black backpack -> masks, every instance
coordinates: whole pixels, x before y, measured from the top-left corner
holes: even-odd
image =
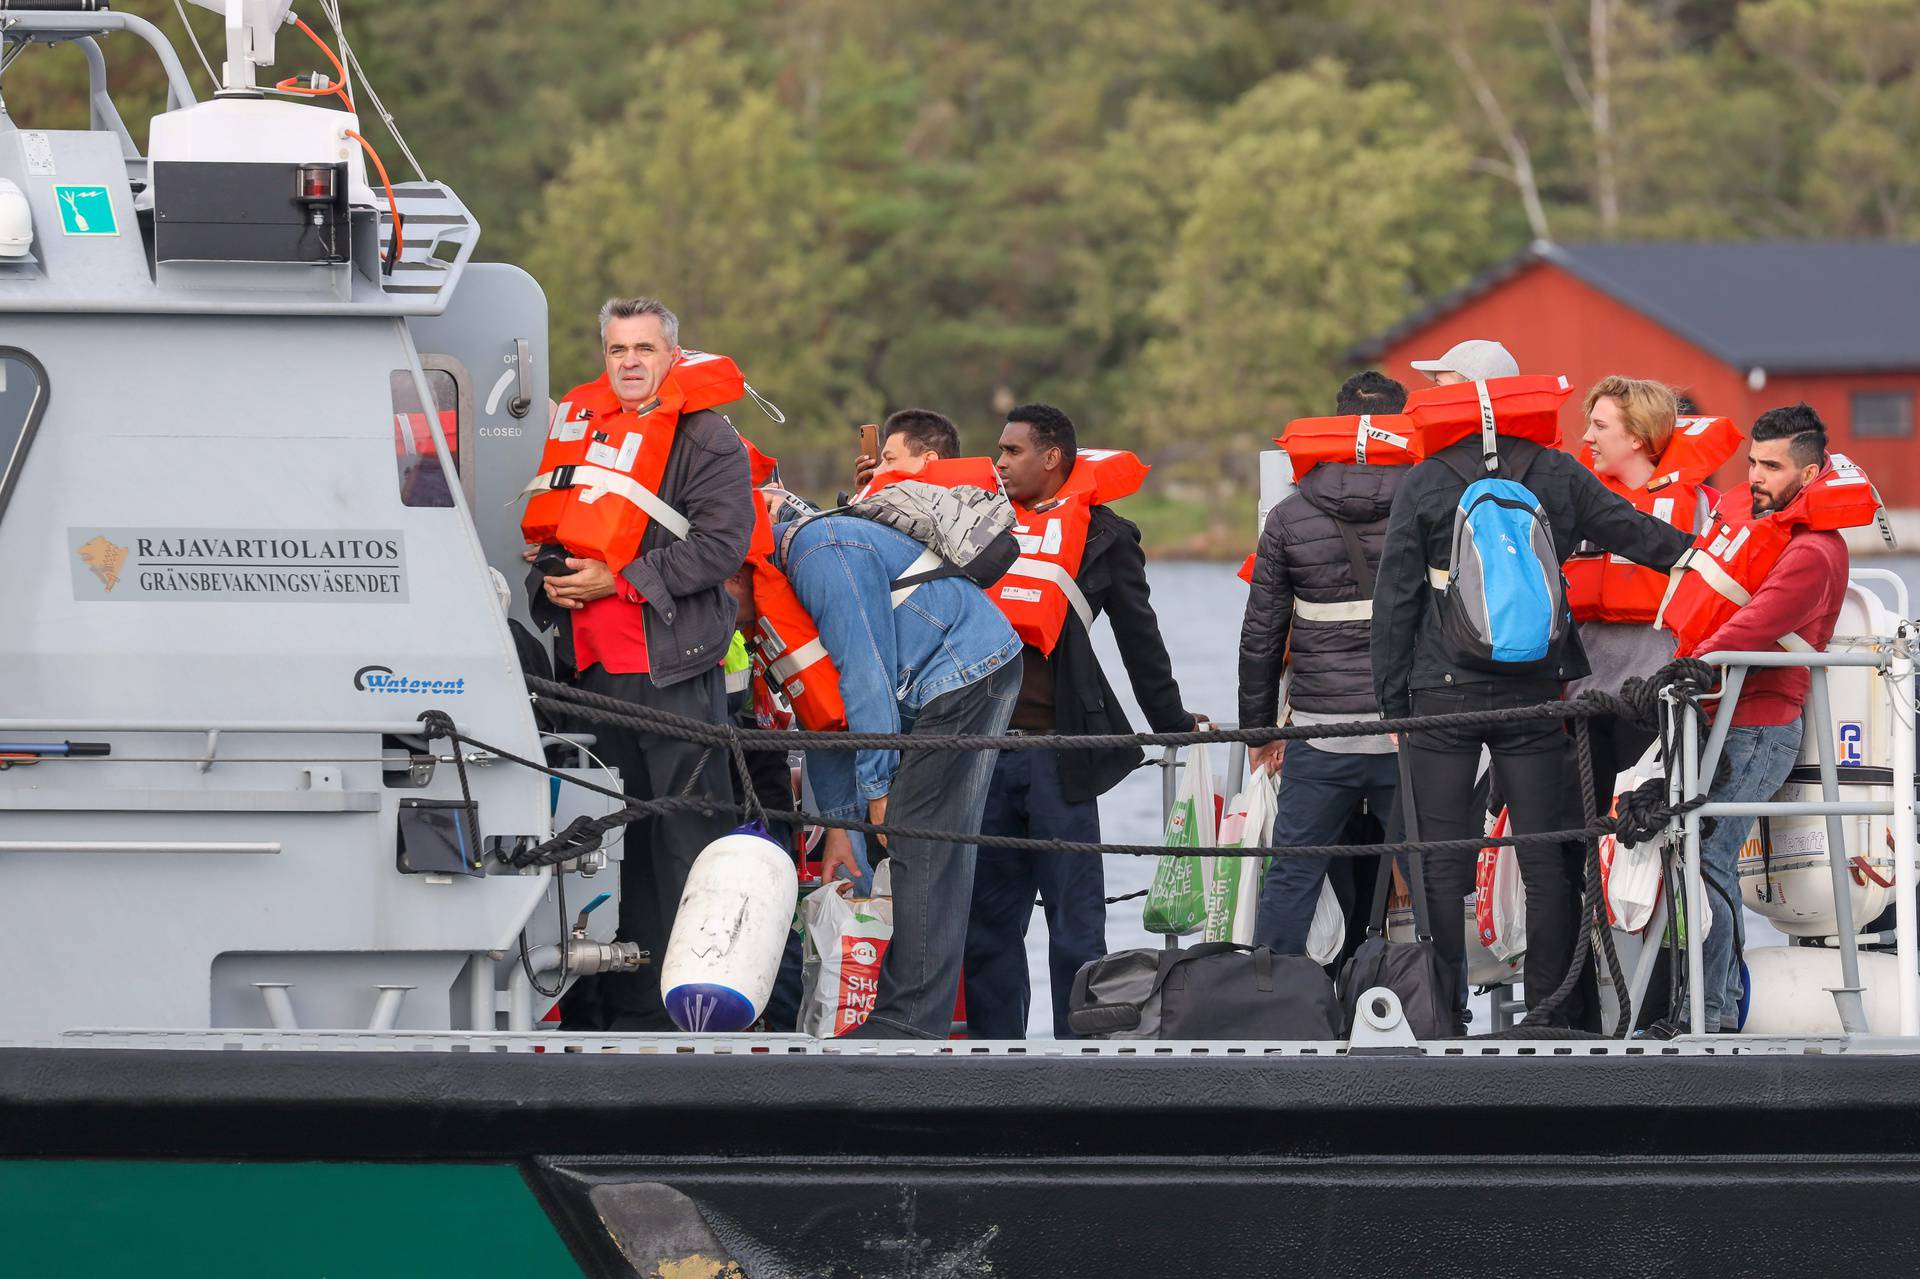
[[[1416,937],[1412,943],[1389,942],[1384,933],[1387,902],[1393,878],[1390,862],[1382,858],[1365,938],[1340,974],[1339,987],[1344,1029],[1350,1037],[1363,993],[1375,987],[1388,987],[1399,999],[1407,1025],[1422,1040],[1454,1037],[1457,1032],[1458,972],[1442,959],[1432,939],[1419,854],[1407,857]],[[1421,838],[1414,804],[1407,753],[1404,747],[1398,753],[1400,780],[1398,803],[1404,816],[1407,840],[1416,842]]]
[[[1219,941],[1182,949],[1139,949],[1112,954],[1084,965],[1075,977],[1068,1024],[1077,1034],[1105,1038],[1180,1040],[1324,1041],[1339,1039],[1339,1008],[1332,983],[1322,968],[1304,955],[1278,955],[1269,949]]]

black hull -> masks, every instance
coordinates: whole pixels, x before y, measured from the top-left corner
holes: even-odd
[[[750,1277],[927,1275],[1592,1274],[1881,1269],[1920,1234],[1920,1057],[1856,1053],[1602,1056],[1540,1044],[1538,1056],[885,1057],[0,1049],[0,1153],[11,1159],[485,1162],[519,1165],[589,1274],[633,1274],[608,1230],[644,1250],[694,1246],[633,1237],[707,1231]],[[652,1182],[684,1194],[633,1202],[619,1189]]]

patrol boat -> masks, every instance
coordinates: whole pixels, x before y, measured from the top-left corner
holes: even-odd
[[[1818,1227],[1918,1189],[1915,1039],[1844,1034],[1731,1040],[1416,1043],[1390,1014],[1365,1018],[1352,1043],[835,1043],[801,1037],[574,1035],[541,1026],[555,977],[638,968],[650,959],[613,939],[618,847],[521,872],[508,859],[601,801],[486,752],[425,735],[420,715],[441,711],[465,734],[530,759],[543,750],[508,627],[521,546],[509,502],[538,462],[548,387],[547,307],[536,281],[513,266],[474,261],[480,227],[454,190],[430,180],[388,183],[352,110],[263,96],[255,81],[288,36],[288,0],[202,0],[227,20],[220,91],[200,101],[176,52],[152,24],[93,0],[6,0],[0,18],[5,46],[73,44],[91,68],[89,129],[0,123],[0,955],[0,1190],[15,1270],[54,1273],[169,1272],[963,1276],[1428,1272],[1617,1269],[1702,1246],[1729,1265],[1833,1269],[1882,1261],[1887,1233]],[[106,53],[160,60],[170,92],[142,156],[108,92]],[[583,747],[574,771],[608,780]]]

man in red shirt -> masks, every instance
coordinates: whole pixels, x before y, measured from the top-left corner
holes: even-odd
[[[1698,653],[1774,650],[1786,636],[1797,634],[1815,650],[1823,649],[1832,637],[1848,581],[1849,555],[1839,532],[1797,529],[1778,561],[1744,606],[1695,648]],[[1802,736],[1801,712],[1811,681],[1806,667],[1750,669],[1739,697],[1726,743],[1724,778],[1709,789],[1709,801],[1744,803],[1772,799],[1798,758]],[[1733,1032],[1742,990],[1734,940],[1743,935],[1737,872],[1738,853],[1752,826],[1750,821],[1722,818],[1700,844],[1712,926],[1704,945],[1706,1030]],[[1767,411],[1753,425],[1749,455],[1749,478],[1755,517],[1786,508],[1827,466],[1827,429],[1810,406],[1799,404]]]

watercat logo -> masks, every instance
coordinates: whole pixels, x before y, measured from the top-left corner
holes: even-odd
[[[368,665],[357,670],[352,679],[356,690],[373,693],[398,694],[460,695],[464,693],[464,677],[450,678],[427,678],[396,674],[392,668],[382,665]]]

